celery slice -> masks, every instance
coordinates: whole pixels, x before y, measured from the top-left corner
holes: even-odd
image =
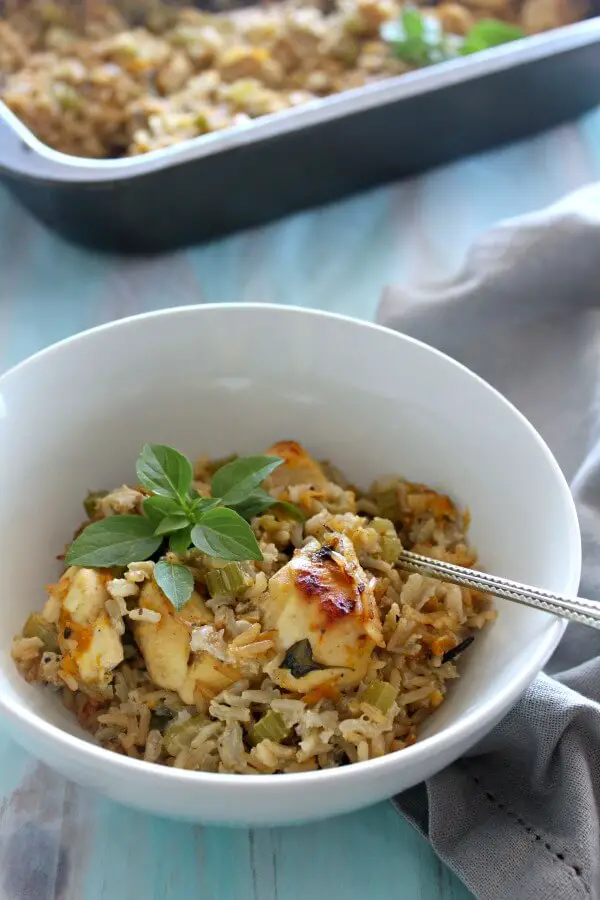
[[[374,499],[379,511],[380,516],[393,522],[398,521],[401,517],[401,512],[399,503],[398,490],[396,486],[392,487],[374,491]]]
[[[398,689],[394,688],[390,683],[376,680],[374,680],[368,686],[360,698],[360,703],[365,703],[373,707],[385,715],[388,713],[398,694]]]
[[[89,492],[83,504],[86,513],[89,519],[93,519],[97,511],[98,504],[99,500],[108,495],[108,491],[96,491],[94,492]]]
[[[201,727],[207,723],[207,717],[201,714],[191,717],[181,722],[169,725],[164,734],[164,745],[167,751],[170,755],[175,756],[183,749],[188,749],[192,741]]]
[[[384,561],[392,565],[396,564],[402,551],[402,545],[400,539],[395,535],[383,535],[381,542],[382,548],[382,557]]]
[[[234,595],[245,589],[248,585],[248,580],[243,567],[238,562],[233,562],[221,568],[209,570],[206,574],[206,583],[209,591],[212,597],[227,595]]]
[[[33,612],[28,618],[23,629],[23,636],[28,638],[35,637],[39,638],[42,642],[45,650],[50,652],[59,653],[58,637],[56,628],[50,623],[40,614]]]
[[[273,710],[269,710],[253,727],[250,731],[249,735],[251,743],[255,745],[259,743],[263,740],[268,739],[276,743],[280,743],[289,735],[290,730],[286,725],[281,715],[277,712]]]

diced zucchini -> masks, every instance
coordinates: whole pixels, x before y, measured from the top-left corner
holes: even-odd
[[[57,629],[50,623],[39,613],[32,613],[28,618],[23,629],[23,636],[28,638],[35,637],[39,638],[42,642],[46,651],[58,653],[59,649]]]
[[[277,712],[273,710],[269,710],[253,727],[249,733],[249,739],[254,746],[267,738],[275,743],[280,743],[289,735],[290,730],[286,725],[281,715]]]
[[[360,702],[368,704],[376,709],[384,715],[387,715],[398,694],[398,689],[394,688],[390,683],[377,680],[373,680],[368,686],[360,698]]]

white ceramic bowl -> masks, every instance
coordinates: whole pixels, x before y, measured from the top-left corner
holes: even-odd
[[[280,776],[239,776],[195,773],[156,766],[104,751],[81,730],[50,691],[25,684],[10,661],[10,642],[30,611],[41,607],[45,585],[60,572],[56,556],[81,519],[81,501],[87,490],[129,480],[140,447],[145,441],[170,443],[190,455],[260,452],[276,439],[297,438],[319,457],[332,459],[357,482],[367,485],[374,476],[397,473],[447,490],[472,511],[472,537],[484,565],[493,572],[567,593],[576,591],[580,573],[580,537],[572,497],[554,458],[530,424],[494,390],[459,364],[428,347],[389,330],[327,314],[274,306],[224,305],[176,309],[118,321],[56,344],[0,378],[0,578],[0,709],[12,734],[31,752],[75,781],[94,787],[114,799],[158,814],[211,823],[272,825],[336,815],[391,796],[437,772],[467,750],[504,715],[546,661],[563,632],[563,623],[547,615],[502,602],[498,621],[479,635],[461,664],[462,676],[452,687],[448,701],[429,720],[417,745],[380,759],[328,771]]]

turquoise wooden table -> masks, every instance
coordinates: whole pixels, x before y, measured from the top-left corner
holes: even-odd
[[[384,284],[449,275],[459,264],[471,240],[491,223],[544,205],[600,175],[600,114],[599,110],[582,121],[523,143],[252,232],[202,247],[152,259],[105,257],[73,248],[47,232],[0,191],[0,371],[55,340],[99,323],[145,310],[203,301],[257,301],[313,306],[372,319]],[[436,858],[426,843],[388,804],[316,825],[286,829],[228,830],[190,826],[156,819],[120,807],[71,784],[25,754],[0,727],[0,900],[291,900],[468,900],[470,894]]]

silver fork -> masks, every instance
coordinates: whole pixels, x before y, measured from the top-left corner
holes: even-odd
[[[579,597],[572,598],[489,574],[440,561],[409,551],[402,551],[396,566],[405,571],[416,573],[468,588],[484,592],[503,599],[516,602],[529,607],[551,613],[562,618],[595,628],[600,630],[600,603]]]

